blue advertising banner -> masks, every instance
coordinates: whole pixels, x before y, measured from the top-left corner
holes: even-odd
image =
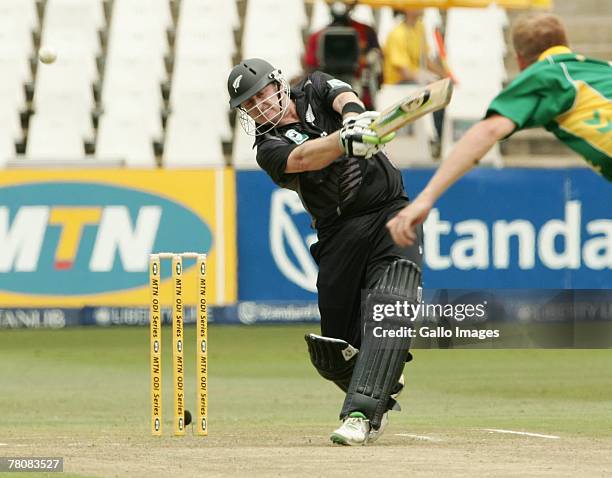
[[[88,307],[78,308],[64,308],[0,307],[0,329],[47,329],[86,326],[108,327],[113,326],[149,326],[149,307]],[[208,323],[224,325],[250,325],[300,323],[319,323],[320,316],[316,301],[265,301],[261,302],[243,301],[232,305],[208,307]],[[186,326],[195,326],[198,316],[196,308],[187,306],[184,310],[183,321]],[[164,306],[161,310],[162,324],[169,326],[172,322],[172,309]]]
[[[424,282],[426,288],[612,288],[612,186],[588,169],[512,169],[494,170],[481,168],[474,171],[457,183],[436,205],[426,223],[424,248],[425,254]],[[315,231],[310,228],[310,219],[295,193],[280,189],[261,171],[237,172],[238,238],[238,300],[316,300],[316,266],[309,253],[308,246],[317,240]],[[413,198],[433,175],[433,170],[405,170],[402,175],[409,194]]]
[[[612,185],[588,169],[541,170],[537,169],[507,169],[501,170],[477,169],[457,183],[440,200],[428,218],[425,229],[424,248],[427,268],[424,274],[426,287],[442,288],[461,287],[472,288],[612,288]],[[410,196],[414,197],[424,186],[431,176],[431,171],[404,171],[404,181]]]
[[[237,222],[238,252],[238,290],[241,295],[240,300],[315,300],[317,267],[309,252],[309,245],[317,241],[316,232],[310,228],[310,218],[304,209],[297,194],[291,191],[278,188],[264,172],[258,171],[237,172],[237,200],[238,218]]]

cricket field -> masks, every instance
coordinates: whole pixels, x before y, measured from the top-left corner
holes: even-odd
[[[551,476],[612,476],[612,350],[415,350],[415,359],[405,367],[406,388],[400,400],[403,412],[392,412],[386,433],[376,444],[366,447],[333,447],[327,437],[339,423],[337,417],[343,396],[334,385],[320,378],[310,364],[303,335],[317,326],[286,326],[236,327],[212,325],[209,330],[209,437],[196,437],[189,428],[184,438],[172,438],[170,329],[164,326],[164,438],[150,436],[148,327],[82,328],[59,330],[0,330],[0,457],[19,456],[64,457],[64,473],[47,476],[143,477],[278,476]],[[195,388],[194,327],[186,328],[187,408],[194,412]],[[532,435],[502,432],[526,432]]]

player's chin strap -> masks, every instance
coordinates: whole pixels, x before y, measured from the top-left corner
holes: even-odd
[[[366,415],[374,429],[379,429],[383,414],[396,406],[390,397],[402,373],[404,365],[409,356],[410,339],[407,332],[402,334],[397,332],[407,330],[411,325],[410,318],[390,315],[381,318],[372,313],[377,311],[399,309],[395,307],[385,308],[385,305],[394,304],[398,301],[412,303],[421,302],[421,269],[410,260],[398,259],[389,266],[373,290],[368,292],[364,311],[362,344],[340,416],[343,419],[351,413],[358,411]],[[396,333],[384,333],[393,331]]]
[[[283,76],[281,70],[277,69],[270,74],[274,80],[277,88],[276,96],[277,94],[278,105],[281,112],[280,118],[275,122],[274,127],[278,125],[285,115],[289,108],[289,100],[290,102],[289,92],[288,88],[284,87],[284,83],[285,81]],[[287,106],[283,106],[283,91],[285,94]]]
[[[283,97],[281,87],[281,83],[278,81],[276,81],[277,91],[277,96],[279,108],[280,108],[282,112],[283,109]]]

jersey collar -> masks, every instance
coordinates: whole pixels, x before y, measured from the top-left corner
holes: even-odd
[[[564,54],[570,54],[572,53],[571,49],[565,46],[561,45],[557,45],[547,49],[538,57],[538,61],[543,61],[546,57],[555,55]]]

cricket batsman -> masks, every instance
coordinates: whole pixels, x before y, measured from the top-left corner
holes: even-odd
[[[406,248],[394,244],[384,225],[409,202],[399,172],[380,149],[393,135],[380,138],[369,127],[379,113],[365,110],[362,102],[347,83],[315,70],[291,89],[280,71],[264,59],[245,59],[231,70],[227,83],[231,107],[236,109],[245,132],[255,137],[256,161],[278,186],[296,191],[311,218],[319,240],[309,248],[319,268],[317,284],[322,335],[308,334],[306,340],[312,364],[322,376],[338,385],[346,394],[340,414],[342,425],[330,435],[334,443],[346,445],[364,445],[377,440],[386,425],[388,410],[400,408],[395,399],[403,387],[403,367],[409,356],[410,339],[378,339],[363,330],[372,330],[368,315],[361,312],[363,290],[374,291],[375,299],[392,301],[396,296],[416,301],[420,291],[422,251],[420,241]]]
[[[522,129],[544,127],[570,148],[582,156],[593,169],[612,182],[612,63],[588,58],[574,53],[569,49],[565,28],[557,17],[551,14],[541,13],[519,17],[513,27],[513,42],[521,72],[491,103],[484,119],[472,127],[457,143],[445,161],[425,188],[414,201],[388,222],[387,226],[396,244],[406,246],[418,242],[419,237],[414,228],[424,222],[435,202],[452,184],[474,167],[495,143]]]

